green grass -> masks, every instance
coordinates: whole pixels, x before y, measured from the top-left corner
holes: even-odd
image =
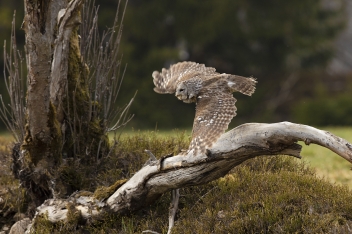
[[[194,187],[182,188],[179,209],[175,226],[174,233],[347,233],[352,224],[352,192],[346,187],[335,185],[316,177],[314,172],[303,161],[286,156],[270,156],[249,160],[233,169],[228,175],[208,184]],[[134,131],[122,134],[113,153],[104,159],[101,166],[94,177],[100,186],[109,186],[120,180],[131,177],[135,171],[141,168],[149,157],[143,150],[149,148],[157,157],[171,153],[177,153],[181,149],[186,148],[189,141],[189,132],[176,131],[172,132]],[[140,233],[145,230],[151,230],[161,233],[167,233],[168,213],[170,201],[170,193],[166,193],[155,203],[133,214],[122,216],[108,213],[99,220],[94,220],[86,225],[81,225],[78,220],[66,223],[59,223],[53,226],[49,222],[42,220],[35,224],[38,233]],[[1,194],[7,202],[0,204],[0,216],[2,211],[10,209],[12,213],[7,215],[9,219],[7,223],[13,223],[10,218],[17,212],[23,212],[25,201],[22,190],[14,191],[19,196],[13,200],[11,194]],[[14,179],[7,173],[3,178],[3,186],[12,186]],[[0,151],[0,156],[9,155],[9,148],[3,147]],[[341,129],[342,133],[334,132],[338,135],[347,138],[348,130]],[[318,153],[321,159],[328,157],[324,153]],[[308,153],[301,153],[305,158],[310,159]],[[0,146],[5,145],[8,140],[0,141]],[[340,158],[332,153],[332,160]],[[81,187],[80,190],[88,190],[93,188]],[[310,150],[312,146],[305,146],[304,150]],[[345,166],[342,170],[350,171]],[[88,183],[82,183],[83,187]]]
[[[351,169],[352,165],[344,159],[328,149],[318,145],[312,144],[308,146],[301,142],[300,143],[303,147],[301,154],[302,160],[310,166],[316,172],[317,176],[325,179],[332,183],[335,183],[341,185],[345,185],[352,189],[352,173]],[[124,130],[121,135],[122,138],[129,137],[137,135],[141,133],[151,133],[155,134],[160,137],[170,137],[176,135],[181,132],[184,132],[185,135],[190,137],[191,133],[191,130],[174,130],[170,131],[164,130],[150,131],[128,130]],[[327,127],[322,129],[330,132],[352,143],[352,127]]]
[[[316,171],[317,176],[324,178],[330,182],[342,185],[346,185],[352,189],[352,173],[351,169],[352,165],[344,159],[333,152],[323,147],[316,145],[312,144],[308,146],[301,142],[303,146],[302,154],[302,160],[308,164],[312,168]],[[352,143],[352,127],[329,127],[323,129],[328,131],[340,137],[345,139],[351,143]]]
[[[312,144],[308,146],[301,142],[299,142],[303,145],[302,156],[302,160],[306,163],[313,169],[314,169],[318,177],[324,178],[330,182],[335,183],[341,185],[345,185],[352,189],[352,172],[350,169],[352,165],[341,157],[337,155],[333,152],[323,147],[316,145]],[[150,135],[152,137],[156,137],[160,138],[165,137],[171,137],[182,133],[185,137],[189,139],[191,134],[191,129],[183,130],[164,130],[144,131],[129,129],[125,128],[120,134],[121,138],[122,139],[142,134]],[[326,127],[328,128],[321,128],[330,132],[338,136],[343,138],[352,143],[352,127]],[[5,132],[1,132],[0,137],[4,140],[11,140],[12,138],[11,134]],[[110,133],[109,137],[113,139],[114,135]]]
[[[163,130],[142,130],[128,129],[124,129],[120,132],[118,132],[116,136],[120,136],[123,138],[134,136],[141,134],[150,134],[150,133],[154,135],[155,133],[157,136],[158,137],[171,137],[181,133],[186,135],[189,136],[191,135],[191,129],[183,129]],[[114,137],[114,133],[110,133],[109,136],[110,140],[111,139]]]

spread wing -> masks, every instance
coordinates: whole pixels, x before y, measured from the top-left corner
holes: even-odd
[[[167,69],[163,68],[161,72],[154,71],[152,75],[153,77],[153,81],[155,86],[154,91],[161,94],[170,93],[174,93],[176,90],[177,84],[181,81],[191,78],[197,74],[206,75],[210,75],[217,74],[215,68],[207,67],[203,64],[192,62],[181,62],[171,66]]]
[[[228,127],[231,120],[236,114],[237,109],[235,105],[236,100],[231,93],[226,93],[219,91],[209,90],[205,90],[204,95],[200,95],[197,100],[196,114],[194,120],[192,134],[192,138],[187,154],[191,152],[195,155],[200,154],[206,154],[206,149],[210,148],[225,131]]]

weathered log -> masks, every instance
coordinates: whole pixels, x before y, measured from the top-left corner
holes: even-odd
[[[162,158],[157,161],[152,161],[139,170],[137,173],[115,191],[110,197],[99,200],[91,196],[73,196],[67,200],[59,199],[50,199],[45,201],[42,205],[37,208],[36,216],[45,215],[49,221],[54,223],[67,220],[69,212],[79,211],[83,219],[93,218],[98,216],[105,212],[111,212],[122,213],[137,210],[144,206],[153,202],[162,194],[171,190],[183,187],[203,184],[216,179],[225,175],[228,171],[247,160],[257,156],[274,155],[289,155],[300,158],[301,146],[296,141],[303,141],[308,145],[312,143],[328,148],[348,161],[352,163],[352,146],[349,142],[326,131],[323,131],[310,126],[284,122],[271,124],[251,123],[242,125],[222,135],[209,151],[208,155],[192,156],[185,156],[177,155],[172,157]]]

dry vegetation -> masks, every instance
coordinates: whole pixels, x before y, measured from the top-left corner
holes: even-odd
[[[11,171],[11,166],[12,158],[10,153],[11,143],[10,143],[12,138],[8,136],[4,137],[0,136],[0,227],[5,227],[14,222],[19,220],[23,218],[22,213],[25,209],[26,203],[27,205],[25,191],[19,188],[19,182],[16,180],[14,178]]]
[[[259,158],[250,160],[233,170],[225,177],[206,185],[181,189],[180,208],[174,228],[174,233],[345,233],[352,231],[352,216],[351,191],[346,187],[334,185],[316,177],[315,173],[302,162],[292,157],[275,157]],[[149,157],[143,150],[148,148],[157,156],[178,152],[182,148],[186,148],[189,139],[185,133],[176,132],[171,136],[160,135],[154,132],[143,133],[138,132],[121,137],[114,152],[102,160],[99,166],[87,176],[80,175],[80,170],[71,170],[73,178],[80,178],[76,189],[93,192],[95,188],[91,186],[91,180],[95,179],[100,186],[109,186],[119,180],[128,178],[136,171],[142,167]],[[170,199],[170,194],[164,194],[156,203],[143,209],[136,213],[124,216],[106,215],[97,221],[89,221],[88,225],[72,218],[70,222],[53,225],[43,220],[36,223],[38,233],[84,233],[115,233],[140,233],[145,230],[151,230],[160,233],[166,233],[168,228],[168,210]],[[1,172],[0,185],[1,198],[0,209],[1,226],[6,223],[9,227],[18,218],[26,204],[26,194],[18,188],[18,184],[10,174],[10,163],[9,140],[1,138],[0,143]],[[342,170],[350,172],[347,167]]]

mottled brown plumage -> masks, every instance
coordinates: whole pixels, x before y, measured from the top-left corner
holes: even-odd
[[[232,93],[237,91],[250,96],[254,93],[255,89],[256,79],[227,74],[221,74],[217,73],[215,68],[207,67],[203,64],[199,64],[194,62],[181,62],[173,65],[168,69],[163,68],[161,73],[154,71],[152,75],[155,86],[154,90],[158,93],[164,94],[167,93],[175,93],[177,98],[187,103],[196,102],[196,112],[192,132],[192,139],[187,154],[191,154],[196,155],[205,153],[228,127],[231,120],[236,114],[236,108],[235,104],[236,100],[233,96]]]

